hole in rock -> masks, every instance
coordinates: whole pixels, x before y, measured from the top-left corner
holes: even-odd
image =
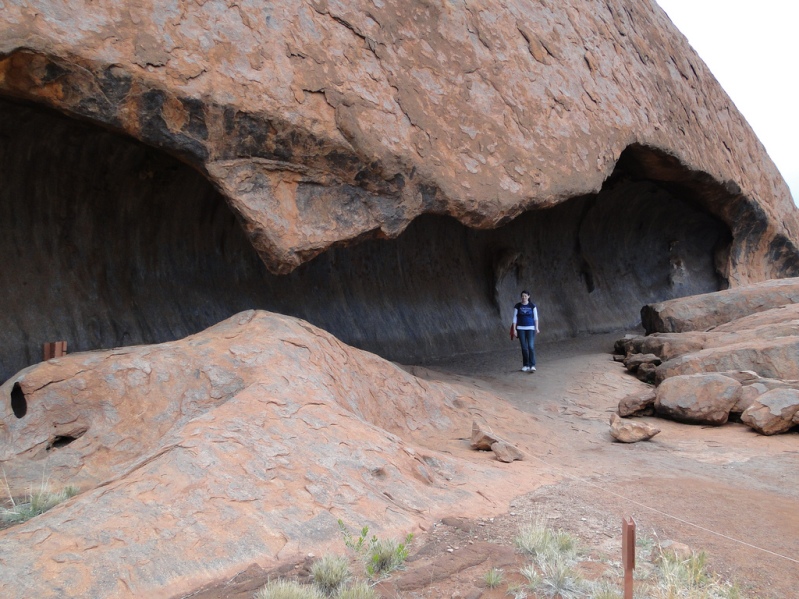
[[[54,437],[52,441],[48,445],[46,450],[57,449],[62,448],[67,446],[82,436],[85,431],[74,434],[74,436],[70,435],[58,435]]]
[[[600,192],[573,198],[554,207],[526,212],[498,229],[475,231],[446,216],[427,215],[417,218],[396,240],[373,239],[329,250],[285,276],[269,274],[222,196],[198,172],[159,150],[91,124],[33,105],[0,98],[0,170],[8,175],[0,189],[0,251],[8,267],[0,270],[0,286],[13,291],[0,297],[0,379],[38,361],[41,349],[32,339],[66,339],[75,351],[168,341],[192,334],[245,309],[260,308],[304,318],[352,345],[407,364],[470,352],[508,347],[507,327],[521,288],[530,288],[549,339],[636,326],[643,304],[684,295],[714,291],[726,286],[724,270],[733,235],[718,215],[717,206],[730,198],[721,187],[681,168],[671,159],[641,146],[627,149]],[[18,418],[25,414],[24,396],[13,405]]]
[[[27,401],[19,383],[15,383],[12,388],[11,395],[11,405],[14,415],[19,419],[23,418],[27,412]]]

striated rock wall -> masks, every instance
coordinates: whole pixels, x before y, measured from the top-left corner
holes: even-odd
[[[166,340],[194,332],[246,307],[269,308],[303,316],[349,342],[396,359],[410,360],[499,344],[501,323],[522,287],[534,287],[534,300],[546,307],[548,332],[556,336],[635,324],[640,304],[798,273],[796,212],[786,186],[754,134],[696,55],[654,2],[618,0],[586,2],[341,2],[300,0],[279,3],[177,2],[6,3],[0,31],[1,163],[11,182],[0,191],[5,237],[1,251],[19,265],[4,280],[13,297],[4,301],[2,376],[36,359],[40,343],[65,337],[74,349]],[[69,118],[39,112],[32,104],[46,105]],[[275,278],[254,262],[249,245],[260,257]],[[119,137],[89,128],[92,124],[123,135]],[[245,232],[241,236],[221,197]]]

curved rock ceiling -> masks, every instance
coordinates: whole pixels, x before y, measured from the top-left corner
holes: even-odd
[[[522,287],[530,287],[542,311],[542,328],[551,338],[634,325],[642,304],[769,278],[799,274],[797,216],[785,184],[756,137],[702,63],[655,3],[620,0],[574,5],[548,2],[332,2],[311,0],[260,5],[127,3],[77,3],[68,14],[45,2],[36,9],[7,4],[0,30],[0,217],[4,296],[0,303],[0,378],[40,359],[42,342],[66,338],[71,351],[168,340],[197,331],[245,308],[263,308],[304,317],[348,342],[395,360],[412,361],[496,347],[505,342],[509,309]]]

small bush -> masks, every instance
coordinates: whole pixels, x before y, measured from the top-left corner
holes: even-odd
[[[506,595],[511,597],[514,599],[527,599],[528,595],[526,589],[521,585],[517,583],[513,583],[508,585]]]
[[[561,555],[553,556],[542,556],[537,565],[541,571],[541,582],[535,590],[543,592],[547,597],[560,597],[560,599],[572,599],[582,596],[585,588],[582,578],[574,569],[567,558]]]
[[[540,586],[541,582],[541,577],[534,565],[528,563],[528,565],[520,569],[520,573],[526,578],[527,582],[527,586],[529,590],[534,590]]]
[[[342,588],[341,588],[336,596],[336,599],[378,599],[377,595],[371,586],[369,586],[366,582],[360,581]]]
[[[398,543],[394,540],[376,540],[370,543],[366,566],[366,571],[370,577],[385,575],[397,569],[401,568],[408,556],[408,546],[413,538],[413,534],[409,534],[403,543]]]
[[[525,525],[521,528],[514,540],[517,547],[521,552],[531,556],[535,556],[545,552],[552,544],[552,538],[553,534],[551,530],[544,526],[540,519],[536,520]]]
[[[334,595],[339,588],[351,577],[348,561],[344,558],[340,556],[330,555],[326,555],[312,564],[311,571],[311,575],[315,586],[324,594],[330,596]]]
[[[254,599],[324,599],[324,595],[314,587],[309,585],[302,585],[296,582],[280,579],[270,581],[255,593]]]
[[[78,491],[75,487],[69,486],[58,492],[53,492],[49,490],[45,484],[37,491],[33,491],[29,494],[27,502],[16,504],[12,507],[8,509],[4,508],[0,508],[0,517],[6,522],[19,523],[24,522],[51,509],[57,505],[76,495]]]
[[[501,569],[491,568],[484,576],[484,581],[487,587],[491,589],[498,587],[502,583],[504,579],[503,571]]]
[[[695,553],[685,559],[681,559],[670,551],[662,551],[657,561],[658,567],[658,580],[650,594],[653,599],[670,599],[674,597],[689,599],[741,599],[741,592],[737,586],[722,582],[707,570],[707,555],[703,552]]]
[[[381,540],[374,535],[367,541],[369,529],[366,525],[362,528],[358,537],[354,537],[342,520],[338,520],[338,524],[344,538],[345,545],[360,555],[364,555],[367,574],[371,577],[382,576],[402,567],[409,554],[408,548],[413,538],[413,533],[408,534],[403,542],[398,542],[394,540]]]
[[[594,583],[593,588],[590,593],[590,599],[623,599],[623,592],[616,587],[606,582]]]

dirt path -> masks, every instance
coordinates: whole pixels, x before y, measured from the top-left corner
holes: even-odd
[[[546,424],[550,432],[544,445],[532,439],[525,442],[542,450],[529,458],[562,477],[563,483],[546,487],[515,502],[520,513],[523,506],[555,516],[559,527],[566,528],[588,541],[616,552],[621,518],[629,514],[636,519],[640,532],[685,543],[695,549],[708,551],[713,569],[738,582],[754,597],[782,599],[799,596],[799,563],[785,558],[799,559],[799,436],[795,433],[771,437],[759,436],[743,425],[731,423],[721,427],[690,426],[649,417],[662,432],[648,443],[616,444],[608,433],[608,419],[623,395],[646,387],[611,360],[609,352],[620,333],[538,345],[538,372],[530,374],[519,371],[521,360],[515,345],[506,352],[429,364],[425,376],[491,391]]]

